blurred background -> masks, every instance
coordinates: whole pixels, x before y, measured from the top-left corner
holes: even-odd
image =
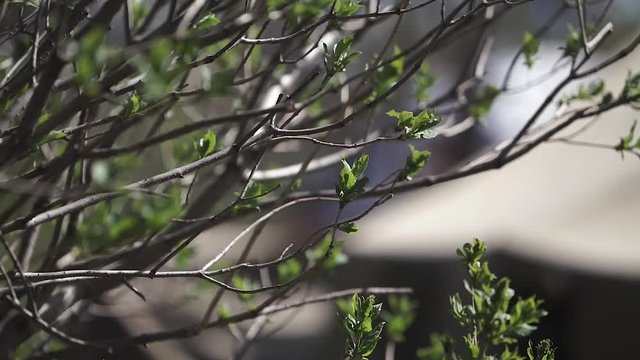
[[[638,359],[637,340],[640,332],[640,162],[633,156],[624,157],[612,150],[572,146],[558,142],[541,145],[531,153],[501,169],[399,195],[357,223],[361,230],[347,239],[345,252],[351,260],[331,274],[316,280],[307,295],[360,286],[411,286],[420,305],[417,317],[406,342],[398,345],[396,359],[412,359],[417,348],[427,346],[430,332],[460,333],[449,313],[448,295],[462,289],[465,272],[455,254],[455,249],[478,237],[489,246],[492,269],[500,276],[512,278],[515,291],[523,297],[535,294],[545,300],[544,308],[549,311],[534,339],[551,338],[558,349],[558,359]],[[452,139],[415,142],[416,148],[433,151],[426,173],[440,173],[468,161],[513,135],[565,73],[559,73],[534,87],[518,87],[542,75],[560,59],[569,21],[576,24],[576,13],[568,10],[542,41],[537,64],[531,71],[519,63],[509,84],[516,89],[498,97],[484,122]],[[179,281],[148,281],[141,279],[134,284],[150,299],[145,303],[126,289],[115,290],[89,309],[92,316],[81,331],[102,334],[123,331],[133,333],[177,327],[197,321],[210,296],[188,296],[193,284]],[[345,344],[337,323],[334,303],[312,305],[277,317],[247,354],[246,359],[339,359]],[[494,42],[483,82],[499,85],[525,31],[539,28],[560,5],[561,0],[541,0],[522,6],[494,22],[489,29]],[[236,343],[228,329],[215,329],[191,339],[150,344],[146,349],[131,350],[129,359],[228,359]],[[311,205],[283,213],[260,240],[254,260],[267,259],[289,241],[331,221],[335,208]],[[464,40],[428,59],[436,78],[434,97],[446,91],[464,70],[478,40],[477,34],[469,34]],[[640,1],[616,0],[608,13],[615,30],[592,63],[617,51],[639,30]],[[614,145],[626,134],[638,114],[629,109],[610,111],[580,136],[581,140]],[[390,165],[405,162],[406,145],[385,143],[367,149],[372,160],[367,174],[375,184],[389,173]],[[234,237],[251,219],[217,227],[197,239],[195,263],[207,261],[218,247],[212,239]],[[640,52],[635,53],[597,75],[616,94],[630,70],[639,71]],[[439,16],[428,8],[423,12],[408,15],[397,37],[400,46],[408,44]],[[332,188],[338,166],[315,173],[303,183],[308,190]],[[408,86],[379,111],[381,122],[388,108],[407,109],[415,108]],[[365,39],[356,47],[371,52],[377,39]],[[381,35],[389,31],[392,21],[377,27]],[[383,359],[384,345],[382,341],[373,359]],[[356,213],[366,207],[367,200],[349,210]],[[585,123],[565,130],[571,134]]]

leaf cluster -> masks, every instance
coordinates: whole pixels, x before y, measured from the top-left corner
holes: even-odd
[[[607,102],[611,100],[611,99],[606,100],[605,97],[610,93],[604,94],[605,90],[605,84],[603,80],[599,79],[586,84],[586,86],[582,85],[579,86],[577,91],[574,93],[565,97],[559,101],[559,105],[568,105],[576,101],[593,101],[597,96],[604,95],[602,102]]]
[[[124,245],[130,240],[139,237],[148,231],[156,231],[164,227],[180,214],[182,207],[180,199],[180,190],[174,186],[165,196],[160,196],[132,194],[130,198],[121,198],[98,204],[92,211],[87,213],[85,218],[78,226],[78,233],[80,241],[79,251],[87,255],[99,253],[111,247]]]

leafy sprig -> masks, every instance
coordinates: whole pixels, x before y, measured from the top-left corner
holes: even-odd
[[[354,59],[362,53],[358,51],[351,51],[351,47],[353,40],[353,36],[346,36],[337,42],[331,49],[323,42],[324,52],[324,65],[328,76],[331,76],[339,72],[345,71],[348,64]]]
[[[375,304],[376,298],[372,295],[365,297],[354,294],[351,300],[350,306],[343,305],[339,316],[342,327],[347,337],[346,342],[345,359],[352,360],[367,360],[369,355],[375,350],[385,323],[378,321],[382,307],[381,303]]]
[[[546,311],[540,308],[541,302],[533,296],[525,299],[513,300],[515,293],[508,278],[499,278],[490,270],[487,262],[482,260],[486,253],[486,245],[481,241],[476,239],[473,243],[467,244],[457,251],[470,276],[463,282],[471,302],[465,304],[458,293],[449,298],[453,316],[467,332],[463,339],[468,357],[461,357],[455,352],[454,343],[450,337],[436,335],[432,336],[432,346],[417,352],[420,360],[448,360],[459,359],[486,360],[524,360],[517,350],[508,347],[517,343],[518,339],[530,335],[535,329],[541,318],[546,315]],[[544,341],[534,348],[531,342],[527,351],[530,360],[554,360],[554,350],[549,341]],[[496,355],[491,354],[493,350],[499,351]]]
[[[410,180],[419,173],[424,167],[426,163],[431,155],[431,152],[427,151],[421,151],[416,149],[413,145],[409,145],[409,154],[406,160],[405,166],[400,174],[400,180]]]
[[[535,61],[535,57],[539,50],[539,42],[534,35],[529,32],[525,32],[523,38],[523,53],[525,57],[525,63],[528,68],[532,68]]]
[[[402,132],[401,138],[404,140],[409,139],[429,139],[437,136],[437,132],[433,128],[440,123],[441,119],[432,111],[425,110],[416,115],[409,111],[405,111],[399,112],[395,110],[391,110],[386,113],[387,115],[396,119],[396,130]]]
[[[624,157],[624,152],[633,152],[640,157],[640,136],[636,138],[635,133],[637,122],[634,121],[627,135],[626,135],[620,139],[618,144],[615,146],[615,150],[621,153],[621,156]]]
[[[368,155],[364,155],[359,158],[351,165],[343,158],[342,163],[343,167],[339,175],[339,179],[336,188],[336,192],[339,198],[341,207],[352,201],[365,191],[365,187],[368,182],[368,178],[363,176],[363,174],[368,165],[369,159]]]

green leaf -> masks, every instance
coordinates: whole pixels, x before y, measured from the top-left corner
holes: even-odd
[[[464,336],[464,341],[470,354],[472,359],[478,359],[480,354],[480,346],[477,341],[477,338],[471,335],[471,334],[467,334],[469,335]]]
[[[194,146],[200,158],[203,158],[207,156],[212,154],[215,150],[216,142],[216,134],[209,130],[205,135],[198,140],[194,142]]]
[[[140,97],[137,92],[133,92],[133,93],[129,99],[127,99],[125,106],[124,113],[124,117],[127,118],[134,114],[139,112],[142,106]]]
[[[373,88],[371,94],[366,101],[368,103],[372,102],[377,97],[395,85],[402,74],[404,70],[404,57],[398,56],[402,53],[401,49],[396,46],[394,49],[393,55],[397,58],[388,64],[376,70],[373,81]]]
[[[154,70],[160,71],[164,71],[168,68],[171,61],[171,56],[174,50],[176,44],[171,39],[165,38],[158,38],[152,42],[149,55],[150,64]]]
[[[104,63],[104,59],[101,59],[98,55],[102,51],[106,37],[106,32],[100,28],[94,28],[85,35],[80,41],[79,51],[75,59],[76,65],[76,78],[79,84],[85,88],[85,91],[89,89],[96,77],[98,77]]]
[[[488,114],[496,97],[500,94],[500,90],[493,86],[488,85],[479,92],[475,96],[472,101],[469,110],[469,114],[478,120]]]
[[[605,106],[609,104],[613,101],[613,94],[610,92],[606,92],[602,97],[600,104]]]
[[[175,261],[177,267],[181,269],[185,269],[189,267],[190,263],[193,258],[195,254],[195,249],[193,245],[186,247],[180,251],[176,254]]]
[[[236,192],[235,195],[242,198],[239,199],[239,203],[234,209],[236,212],[241,209],[253,209],[260,210],[258,204],[258,200],[265,192],[264,184],[260,182],[252,182],[247,186],[245,193]]]
[[[168,94],[173,91],[179,77],[188,67],[187,65],[198,49],[196,44],[192,41],[185,40],[177,43],[174,39],[161,37],[153,40],[147,53],[133,57],[133,61],[137,67],[139,72],[144,75],[143,79],[144,87],[144,98],[148,100],[153,100],[158,99]]]
[[[231,285],[236,288],[242,290],[250,290],[258,288],[260,285],[250,279],[250,278],[237,274],[232,277],[231,281]],[[255,295],[251,293],[237,293],[238,296],[243,303],[250,307],[252,306],[252,303],[255,298]]]
[[[160,230],[168,225],[182,210],[181,189],[177,186],[169,188],[162,196],[144,194],[136,192],[129,192],[127,197],[123,197],[99,204],[86,213],[78,227],[78,235],[81,247],[80,251],[85,255],[103,252],[125,245],[143,236],[147,233]],[[91,167],[91,174],[94,182],[115,187],[114,175],[120,172],[119,165],[114,161],[95,161]]]
[[[59,131],[53,130],[46,135],[38,142],[38,146],[41,146],[47,143],[49,143],[58,140],[63,140],[61,139],[67,140],[68,138],[66,134],[61,131]]]
[[[418,102],[423,103],[427,102],[430,98],[430,94],[429,92],[431,88],[435,82],[435,75],[431,71],[430,65],[426,62],[424,62],[414,76],[414,80],[416,89],[416,98]]]
[[[624,99],[632,98],[640,96],[640,72],[635,74],[629,74],[626,80],[621,97]]]
[[[573,57],[577,56],[579,52],[582,47],[582,40],[580,34],[576,28],[570,25],[567,34],[565,42],[563,57]]]
[[[552,344],[550,340],[546,339],[543,340],[534,347],[532,342],[529,340],[527,351],[527,355],[529,360],[555,360],[555,349]]]
[[[293,1],[281,0],[278,2],[286,4],[289,3],[293,3],[291,15],[295,18],[307,19],[316,17],[323,13],[328,12],[328,7],[334,0],[305,0]]]
[[[589,83],[585,86],[582,84],[579,86],[576,92],[570,95],[564,97],[559,101],[559,105],[568,105],[576,101],[593,101],[595,97],[599,96],[603,94],[605,90],[605,84],[603,80],[599,79]],[[603,95],[603,99],[600,101],[607,101],[611,102],[612,98],[605,100]]]
[[[228,94],[228,89],[232,86],[234,81],[235,75],[233,71],[222,71],[212,74],[209,79],[203,79],[203,89],[208,93],[217,95],[224,94]]]
[[[303,269],[302,264],[298,259],[292,258],[278,265],[277,269],[278,277],[280,283],[285,283],[290,281],[296,278],[301,274]]]
[[[331,235],[327,235],[320,243],[312,248],[305,251],[305,257],[307,258],[309,267],[317,266],[318,262],[323,262],[319,265],[321,270],[326,271],[331,271],[336,267],[344,264],[348,262],[348,257],[342,250],[344,243],[343,241],[335,241],[332,251],[327,256],[327,253],[331,244]]]
[[[141,26],[144,21],[150,10],[150,7],[148,2],[144,0],[133,0],[129,2],[132,20],[135,27]]]
[[[358,10],[363,6],[359,1],[355,0],[337,0],[334,7],[334,11],[336,15],[341,16],[349,16],[354,14]]]
[[[220,21],[213,13],[209,12],[209,13],[202,17],[195,25],[195,29],[200,30],[205,30],[211,28],[220,23]]]
[[[221,319],[225,319],[231,317],[232,314],[228,307],[222,305],[218,307],[218,312],[217,310],[218,315]]]
[[[340,224],[338,227],[339,230],[348,234],[354,233],[358,231],[359,229],[355,224],[354,222],[346,222],[348,223]]]
[[[532,67],[535,61],[535,56],[538,52],[539,48],[539,43],[535,36],[529,32],[525,32],[523,39],[523,53],[525,57],[525,62],[528,68]]]
[[[415,176],[419,174],[424,167],[429,158],[431,154],[429,151],[420,151],[416,149],[413,145],[409,145],[410,152],[406,160],[405,166],[400,175],[401,180],[411,180]]]
[[[419,360],[451,360],[459,358],[453,353],[454,341],[450,336],[446,335],[432,334],[430,337],[430,346],[426,348],[422,348],[417,351],[417,356]]]
[[[355,177],[359,177],[363,174],[366,169],[368,165],[369,160],[369,156],[365,154],[358,158],[355,163],[354,163],[352,168],[352,172]]]
[[[346,160],[342,159],[342,169],[339,175],[338,182],[336,186],[336,192],[340,200],[342,206],[353,200],[365,191],[365,187],[368,182],[368,178],[362,176],[368,164],[369,160],[368,155],[363,155],[356,160],[354,164],[351,167]]]

